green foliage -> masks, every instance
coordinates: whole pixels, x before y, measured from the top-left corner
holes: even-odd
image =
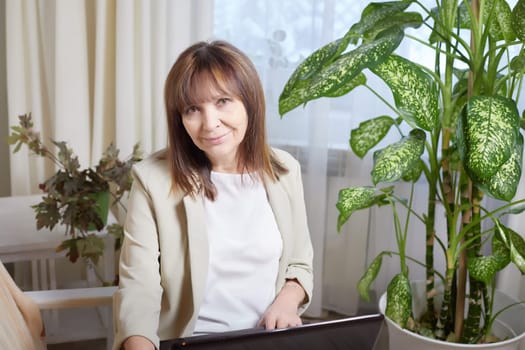
[[[373,42],[363,45],[348,53],[341,54],[346,48],[350,39],[349,33],[343,38],[327,45],[314,53],[301,63],[287,83],[280,96],[279,111],[281,115],[309,101],[322,97],[340,96],[342,91],[348,92],[363,82],[361,71],[365,68],[373,67],[379,64],[390,55],[402,40],[403,32],[399,30],[395,30],[383,35]]]
[[[350,145],[353,151],[358,157],[363,158],[369,150],[375,146],[386,136],[392,125],[396,123],[394,119],[388,116],[381,116],[361,122],[358,128],[351,130]]]
[[[402,118],[418,127],[428,131],[432,130],[439,124],[438,97],[438,91],[437,86],[432,77],[417,65],[408,60],[396,55],[392,55],[381,64],[371,69],[379,77],[389,86],[393,94],[396,105]]]
[[[499,237],[509,252],[510,259],[521,272],[523,274],[525,274],[525,240],[517,233],[511,229],[500,224],[499,226]]]
[[[390,282],[387,288],[387,305],[385,311],[385,315],[402,327],[406,328],[408,322],[412,315],[412,298],[410,282],[405,274],[399,273]]]
[[[378,205],[390,204],[394,221],[394,229],[401,269],[388,286],[387,316],[403,327],[411,321],[411,295],[406,259],[411,259],[405,250],[410,219],[416,218],[425,225],[425,263],[427,282],[427,325],[416,324],[409,327],[443,340],[462,341],[468,338],[454,332],[455,327],[480,330],[492,323],[490,295],[497,272],[511,262],[525,274],[525,242],[519,234],[501,224],[500,217],[524,212],[525,199],[514,199],[521,175],[523,160],[523,137],[520,130],[525,128],[525,112],[517,109],[525,72],[525,0],[518,0],[513,8],[504,0],[467,1],[453,0],[437,0],[435,8],[427,9],[421,2],[403,0],[369,3],[362,12],[359,22],[352,25],[344,36],[318,50],[300,64],[287,83],[279,99],[280,116],[317,98],[343,96],[364,86],[391,109],[391,115],[371,116],[351,130],[349,144],[353,152],[362,159],[373,150],[372,186],[359,186],[341,189],[336,206],[339,212],[337,227],[339,231],[355,211]],[[374,187],[383,182],[424,181],[428,187],[427,211],[417,212],[412,206],[413,193],[408,201],[396,195],[393,187],[382,189]],[[416,62],[395,53],[402,40],[412,40],[423,47],[434,51],[435,62]],[[371,264],[357,285],[362,298],[369,299],[369,290],[382,265],[383,252]],[[457,275],[468,275],[472,287],[464,304],[476,306],[468,310],[456,309]],[[443,279],[445,289],[440,322],[434,313],[434,279],[437,274]],[[445,240],[437,239],[436,206],[441,206],[446,216]],[[368,74],[375,74],[391,92],[383,97],[368,84]],[[428,40],[413,37],[407,30],[422,26],[432,29]],[[482,207],[484,194],[500,200],[498,208],[490,210]],[[381,149],[375,149],[394,130],[398,131],[401,137]],[[445,267],[434,266],[434,254],[445,255]],[[403,226],[397,208],[398,204],[407,210],[407,216]],[[492,254],[485,254],[481,248],[484,242],[492,242]],[[491,220],[493,228],[483,231],[482,222]],[[464,315],[468,315],[465,327],[454,324],[455,320],[463,323]],[[513,54],[510,48],[518,48],[519,54]]]
[[[413,1],[392,1],[390,2],[372,2],[363,10],[360,21],[350,28],[349,35],[353,44],[357,44],[360,38],[366,38],[365,42],[374,40],[377,36],[379,28],[379,33],[388,29],[396,30],[400,28],[410,27],[411,26],[415,28],[419,27],[423,21],[419,13],[409,13],[403,12],[409,7]]]
[[[364,274],[359,280],[357,288],[360,295],[362,299],[366,300],[368,303],[370,300],[370,293],[369,295],[370,286],[377,276],[380,270],[382,263],[383,254],[379,254],[370,264]]]
[[[511,16],[511,23],[516,35],[521,41],[525,41],[525,1],[520,0],[516,5],[512,11]]]
[[[340,232],[341,227],[348,220],[352,213],[358,210],[368,208],[384,200],[388,194],[384,192],[377,194],[376,188],[372,187],[349,187],[351,188],[346,188],[339,191],[339,197],[336,206],[339,211],[338,223],[337,228]]]
[[[74,262],[80,257],[90,260],[96,264],[104,249],[104,243],[102,239],[91,231],[101,231],[106,224],[109,197],[111,193],[112,205],[118,204],[122,206],[121,199],[131,188],[132,180],[130,172],[132,165],[141,159],[141,152],[138,144],[134,147],[132,155],[125,160],[119,159],[119,151],[112,143],[108,146],[98,164],[94,167],[81,169],[78,158],[65,142],[51,141],[57,152],[53,153],[41,140],[38,132],[33,129],[33,123],[30,114],[19,116],[19,125],[11,127],[12,132],[8,138],[8,143],[15,146],[12,152],[17,153],[24,144],[34,154],[46,158],[55,164],[57,171],[43,183],[39,185],[44,194],[41,202],[33,206],[36,214],[37,229],[47,228],[52,230],[58,225],[65,226],[66,234],[72,237],[63,241],[56,251],[66,250],[69,261]],[[119,228],[113,227],[110,232],[118,236],[122,229],[119,224]]]
[[[460,119],[457,130],[458,146],[460,155],[464,165],[471,178],[475,181],[482,182],[495,175],[504,163],[508,161],[515,148],[519,133],[519,114],[515,102],[509,99],[497,96],[473,96],[469,101]]]
[[[407,137],[404,137],[399,141],[390,145],[385,148],[374,153],[374,164],[372,172],[372,181],[376,184],[382,182],[395,182],[402,178],[404,174],[410,171],[419,164],[420,156],[424,153],[425,133],[419,129],[413,129]]]

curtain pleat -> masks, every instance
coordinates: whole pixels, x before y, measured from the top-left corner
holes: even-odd
[[[54,119],[53,127],[55,140],[67,141],[78,157],[81,166],[86,167],[90,165],[91,154],[91,113],[89,99],[90,95],[89,88],[89,78],[87,40],[86,5],[83,0],[56,0],[55,53],[55,107],[53,115]]]
[[[45,76],[40,65],[35,63],[43,60],[43,46],[38,39],[40,35],[39,28],[40,20],[36,1],[26,1],[6,0],[6,54],[7,76],[8,106],[8,117],[9,125],[18,124],[18,116],[32,111],[35,121],[35,126],[43,128],[43,122],[46,118],[48,104],[42,97],[40,91],[45,89]],[[44,160],[31,158],[27,150],[23,148],[16,154],[10,156],[11,194],[16,195],[30,193],[43,178],[46,166]]]
[[[140,13],[140,9],[135,10],[136,1],[127,1],[117,1],[116,24],[116,90],[116,94],[115,98],[116,102],[115,119],[116,125],[115,136],[116,144],[125,149],[130,149],[134,140],[138,133],[137,104],[140,103],[136,95],[136,86],[140,84],[140,76],[137,72],[138,66],[140,64],[137,60],[135,49],[139,44],[134,42],[134,32],[140,29],[135,27],[137,13]]]
[[[140,3],[140,25],[142,29],[139,34],[139,47],[138,54],[141,68],[140,75],[141,77],[137,92],[139,96],[140,105],[138,109],[138,114],[137,118],[140,122],[139,126],[143,142],[143,146],[148,149],[152,149],[152,88],[152,73],[153,69],[152,64],[152,42],[156,40],[152,35],[151,25],[153,21],[151,8],[149,0],[142,0]]]
[[[164,81],[166,77],[173,60],[168,59],[168,50],[172,43],[168,41],[168,16],[166,15],[168,6],[166,0],[158,0],[158,6],[153,7],[151,13],[152,17],[151,24],[152,28],[151,51],[156,54],[151,55],[151,112],[148,116],[151,127],[151,149],[159,149],[163,147],[167,144],[167,138],[166,134],[167,128],[164,109]]]
[[[91,157],[91,164],[96,163],[107,145],[114,140],[115,130],[115,70],[116,63],[115,56],[115,33],[116,23],[115,19],[116,9],[116,1],[112,0],[106,1],[96,1],[96,13],[94,65],[93,94],[93,117]]]

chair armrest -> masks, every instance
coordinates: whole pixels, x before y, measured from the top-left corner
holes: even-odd
[[[63,289],[50,290],[32,291],[27,291],[23,293],[30,298],[38,305],[41,310],[50,309],[85,307],[108,305],[112,305],[112,297],[117,289],[116,285],[106,287],[93,287],[85,288]]]

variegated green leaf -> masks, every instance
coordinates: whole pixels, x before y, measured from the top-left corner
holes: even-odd
[[[469,100],[458,121],[457,134],[458,150],[465,168],[474,181],[482,183],[495,174],[499,169],[511,156],[518,138],[519,130],[519,116],[515,101],[499,96],[474,96]]]
[[[363,158],[367,152],[381,141],[395,123],[394,119],[388,116],[380,116],[360,123],[359,127],[351,131],[350,146],[353,151],[358,157]]]
[[[415,182],[418,180],[422,173],[424,168],[424,163],[420,158],[413,166],[403,173],[402,180],[408,182]]]
[[[298,106],[297,105],[287,110],[281,107],[282,101],[288,101],[288,104],[293,105],[292,101],[307,93],[309,85],[313,76],[319,72],[322,68],[345,50],[348,46],[349,38],[345,36],[327,44],[314,52],[302,62],[299,65],[292,74],[284,87],[279,99],[279,109],[281,115]]]
[[[314,52],[303,61],[299,65],[292,74],[289,79],[283,90],[282,95],[287,96],[290,92],[292,90],[298,86],[303,85],[307,82],[328,63],[333,60],[347,48],[350,39],[346,36],[329,43]]]
[[[376,257],[368,267],[364,274],[360,279],[357,286],[358,291],[362,299],[366,301],[370,301],[370,296],[369,294],[370,286],[376,278],[381,268],[382,262],[383,252]]]
[[[484,0],[484,6],[478,10],[482,11],[479,15],[481,18],[481,22],[484,24],[488,24],[491,17],[494,17],[495,13],[494,9],[495,11],[496,2],[499,0]],[[465,6],[469,7],[472,14],[473,16],[477,15],[472,11],[472,7],[468,1]],[[472,27],[471,23],[470,26],[466,29],[472,28]],[[470,22],[474,22],[472,17]]]
[[[512,25],[517,37],[523,42],[525,42],[525,0],[518,0],[512,12],[511,17]]]
[[[366,78],[365,74],[361,73],[360,73],[353,79],[348,81],[343,85],[340,86],[336,89],[332,91],[328,91],[327,93],[322,96],[324,97],[337,97],[342,96],[348,93],[358,86],[366,84],[367,79]]]
[[[368,44],[364,44],[353,50],[340,56],[328,65],[324,66],[313,74],[306,83],[296,84],[280,96],[279,101],[279,112],[281,116],[291,110],[309,101],[325,96],[330,96],[348,85],[363,69],[373,67],[383,62],[399,44],[403,37],[403,31],[393,31]]]
[[[493,256],[481,256],[477,257],[470,257],[467,262],[467,266],[470,276],[477,280],[482,282],[488,284],[492,281],[497,271],[499,266],[499,262],[497,258]]]
[[[367,186],[365,187],[353,187],[342,189],[339,192],[338,201],[336,205],[339,212],[337,230],[340,231],[341,227],[348,220],[352,213],[358,210],[368,208],[375,204],[381,198],[385,196],[385,193],[376,194],[376,189],[373,187]]]
[[[360,38],[366,33],[374,30],[374,28],[384,22],[388,22],[391,17],[401,13],[410,5],[412,1],[391,1],[389,2],[373,2],[368,4],[362,12],[360,21],[351,27],[350,32],[352,37],[352,41],[355,45]]]
[[[497,172],[484,183],[480,183],[479,186],[488,194],[494,198],[502,200],[509,201],[515,196],[521,176],[522,161],[523,155],[523,138],[520,133],[518,139],[509,159],[503,164]]]
[[[511,230],[511,241],[510,254],[511,260],[521,272],[523,274],[525,274],[525,242],[523,238],[517,233]]]
[[[470,29],[471,27],[471,19],[469,11],[467,10],[467,6],[470,6],[470,3],[468,2],[461,1],[458,7],[457,17],[458,17],[460,28],[465,29]],[[488,6],[488,2],[487,0],[487,4]],[[458,22],[456,22],[457,26]]]
[[[400,29],[404,29],[409,27],[416,28],[420,27],[423,22],[421,14],[414,12],[403,12],[394,14],[378,23],[363,34],[363,42],[370,42],[374,40],[380,33],[385,31],[398,28]]]
[[[410,122],[414,123],[419,127],[429,131],[435,128],[439,123],[439,117],[438,100],[439,98],[437,86],[432,77],[416,64],[402,57],[395,55],[391,55],[388,59],[381,64],[375,67],[371,67],[371,70],[382,79],[390,88],[393,94],[396,105],[403,118]]]
[[[511,262],[510,255],[510,251],[503,242],[498,234],[495,234],[492,239],[492,255],[496,258],[498,263],[497,268],[499,270],[501,270],[507,266]]]
[[[401,327],[406,329],[407,322],[410,317],[412,317],[412,297],[410,285],[408,278],[402,274],[397,274],[390,282],[387,288],[387,304],[385,312],[385,315]]]
[[[502,212],[501,216],[511,214],[509,215],[514,215],[519,214],[523,212],[525,212],[525,204],[521,204],[521,205],[514,206]]]
[[[364,44],[353,50],[343,55],[326,67],[321,70],[312,80],[309,99],[314,99],[323,96],[329,95],[333,91],[337,91],[342,86],[359,74],[364,68],[371,68],[376,66],[384,61],[400,43],[404,34],[400,31],[394,31],[379,38],[375,41],[367,44]]]
[[[339,55],[348,47],[348,42],[344,37],[335,40],[327,44],[321,48],[315,51],[302,62],[299,65],[292,74],[289,79],[282,92],[286,94],[296,86],[297,82],[310,79],[318,72],[322,69],[322,67]]]
[[[399,142],[392,144],[381,150],[374,153],[374,164],[372,172],[372,180],[374,184],[381,182],[393,182],[401,179],[403,175],[416,165],[424,151],[425,139],[425,132],[419,129],[415,129],[410,132],[409,136],[402,138]]]
[[[501,40],[503,39],[509,42],[513,41],[516,37],[513,27],[512,22],[512,18],[511,9],[508,3],[504,0],[495,0],[493,12],[490,17],[489,33],[493,39],[497,40]]]
[[[525,73],[525,49],[522,49],[518,55],[512,58],[510,65],[511,69],[514,73],[522,74]]]
[[[516,233],[514,233],[512,237],[512,245],[510,250],[511,252],[511,260],[516,266],[522,274],[525,274],[525,242],[521,236]]]
[[[523,238],[517,233],[511,229],[507,227],[500,224],[499,226],[500,230],[498,230],[499,236],[503,242],[510,252],[510,258],[511,260],[521,272],[523,274],[525,274],[525,242]]]

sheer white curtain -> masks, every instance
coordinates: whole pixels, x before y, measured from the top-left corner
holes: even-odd
[[[31,112],[37,129],[45,141],[50,138],[66,141],[78,156],[83,167],[96,163],[109,143],[114,141],[124,157],[131,152],[133,145],[140,141],[146,154],[167,144],[162,90],[166,74],[180,51],[196,40],[208,39],[211,35],[213,18],[213,0],[158,0],[154,1],[144,0],[6,0],[6,32],[8,87],[8,111],[9,125],[18,124],[18,115]],[[26,150],[10,157],[12,195],[38,193],[38,184],[54,171],[41,159],[28,156]]]
[[[321,99],[308,103],[304,109],[300,107],[281,118],[278,113],[278,97],[285,83],[299,62],[315,50],[330,41],[343,35],[353,23],[358,22],[361,11],[371,1],[367,0],[299,0],[277,1],[255,0],[216,0],[214,35],[232,42],[248,53],[256,64],[264,84],[267,100],[267,116],[270,141],[273,145],[291,151],[302,163],[306,202],[311,233],[314,246],[314,270],[315,276],[314,299],[308,313],[312,315],[320,315],[323,309],[330,309],[349,314],[357,313],[359,307],[375,307],[358,303],[356,284],[366,265],[381,251],[395,249],[395,244],[390,208],[376,208],[354,214],[339,235],[336,231],[337,210],[335,206],[338,190],[344,187],[370,184],[369,176],[373,155],[367,155],[363,161],[350,153],[348,143],[350,130],[366,119],[384,114],[392,114],[390,110],[364,88],[359,88],[347,96],[335,99]],[[410,255],[424,261],[420,247],[424,246],[424,227],[413,219],[409,247]],[[407,40],[396,51],[421,63],[432,65],[434,54],[417,48]],[[388,281],[399,269],[397,260],[393,258],[384,262],[382,271],[373,287],[377,294],[384,292]],[[417,183],[415,205],[421,208],[426,208],[426,185]],[[385,96],[391,95],[374,76],[369,74],[368,84]],[[415,278],[424,278],[424,270],[413,264],[410,275]],[[422,28],[411,31],[414,36],[428,37],[428,30]],[[400,183],[397,188],[408,197],[410,186]],[[514,219],[516,224],[523,226],[516,232],[525,232],[525,220]],[[506,278],[502,288],[509,289],[510,278]],[[422,2],[430,8],[434,6],[431,0]],[[521,195],[525,196],[525,182],[522,182]],[[393,140],[383,140],[384,146]],[[517,277],[514,284],[521,282]]]

